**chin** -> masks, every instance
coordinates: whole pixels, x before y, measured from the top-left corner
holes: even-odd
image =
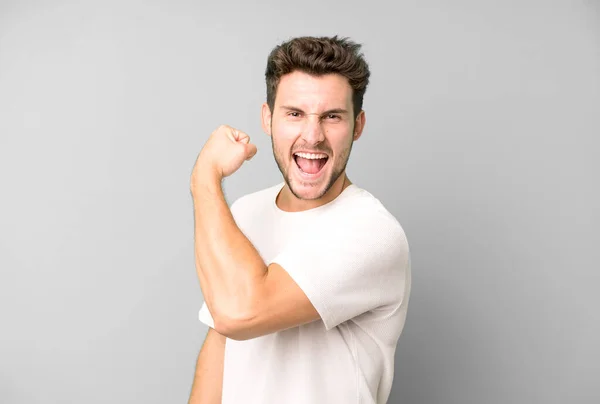
[[[295,177],[293,174],[287,178],[287,183],[293,195],[297,198],[303,200],[317,200],[323,197],[330,189],[333,184],[331,173],[323,173],[319,178],[308,180]]]
[[[323,197],[329,188],[324,186],[327,184],[304,184],[296,182],[292,182],[290,185],[290,189],[293,194],[299,199],[304,200],[317,200]]]

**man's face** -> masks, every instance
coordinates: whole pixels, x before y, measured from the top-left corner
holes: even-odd
[[[332,74],[321,76],[314,76],[298,71],[282,76],[279,83],[274,108],[271,112],[267,105],[263,105],[263,128],[271,137],[275,160],[290,190],[298,199],[311,200],[322,198],[345,171],[353,143],[360,135],[364,122],[364,115],[362,111],[357,120],[353,119],[352,90],[346,78],[340,75]]]

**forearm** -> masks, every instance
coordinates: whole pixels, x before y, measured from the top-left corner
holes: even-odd
[[[222,400],[222,392],[224,363],[225,345],[226,341],[225,337],[219,334],[210,327],[197,359],[195,374],[188,404],[220,404]]]
[[[252,311],[252,306],[256,299],[257,286],[266,273],[266,265],[255,248],[237,226],[226,202],[221,186],[221,181],[218,177],[206,174],[203,178],[197,178],[192,193],[194,203],[195,233],[195,253],[196,267],[205,299],[215,321],[222,319],[246,319]]]

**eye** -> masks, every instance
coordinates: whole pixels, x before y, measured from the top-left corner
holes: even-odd
[[[327,117],[327,119],[332,120],[337,120],[341,119],[341,116],[337,114],[329,114],[325,117]]]
[[[299,117],[300,115],[300,113],[296,111],[291,111],[286,115],[293,117]]]

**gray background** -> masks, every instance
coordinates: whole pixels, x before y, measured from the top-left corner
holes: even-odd
[[[344,35],[363,43],[374,76],[365,98],[367,125],[363,136],[355,145],[348,169],[351,180],[378,196],[403,225],[412,250],[413,290],[405,331],[398,346],[395,381],[390,403],[600,403],[598,205],[598,135],[600,131],[600,9],[598,2],[506,1],[333,2],[212,2],[163,0],[106,2],[44,1],[0,1],[0,403],[185,403],[188,397],[196,356],[207,329],[196,319],[202,300],[193,261],[193,219],[188,177],[198,152],[212,130],[224,122],[250,133],[259,150],[256,157],[225,183],[228,201],[281,180],[258,117],[265,95],[263,74],[267,54],[276,43],[295,35]]]

